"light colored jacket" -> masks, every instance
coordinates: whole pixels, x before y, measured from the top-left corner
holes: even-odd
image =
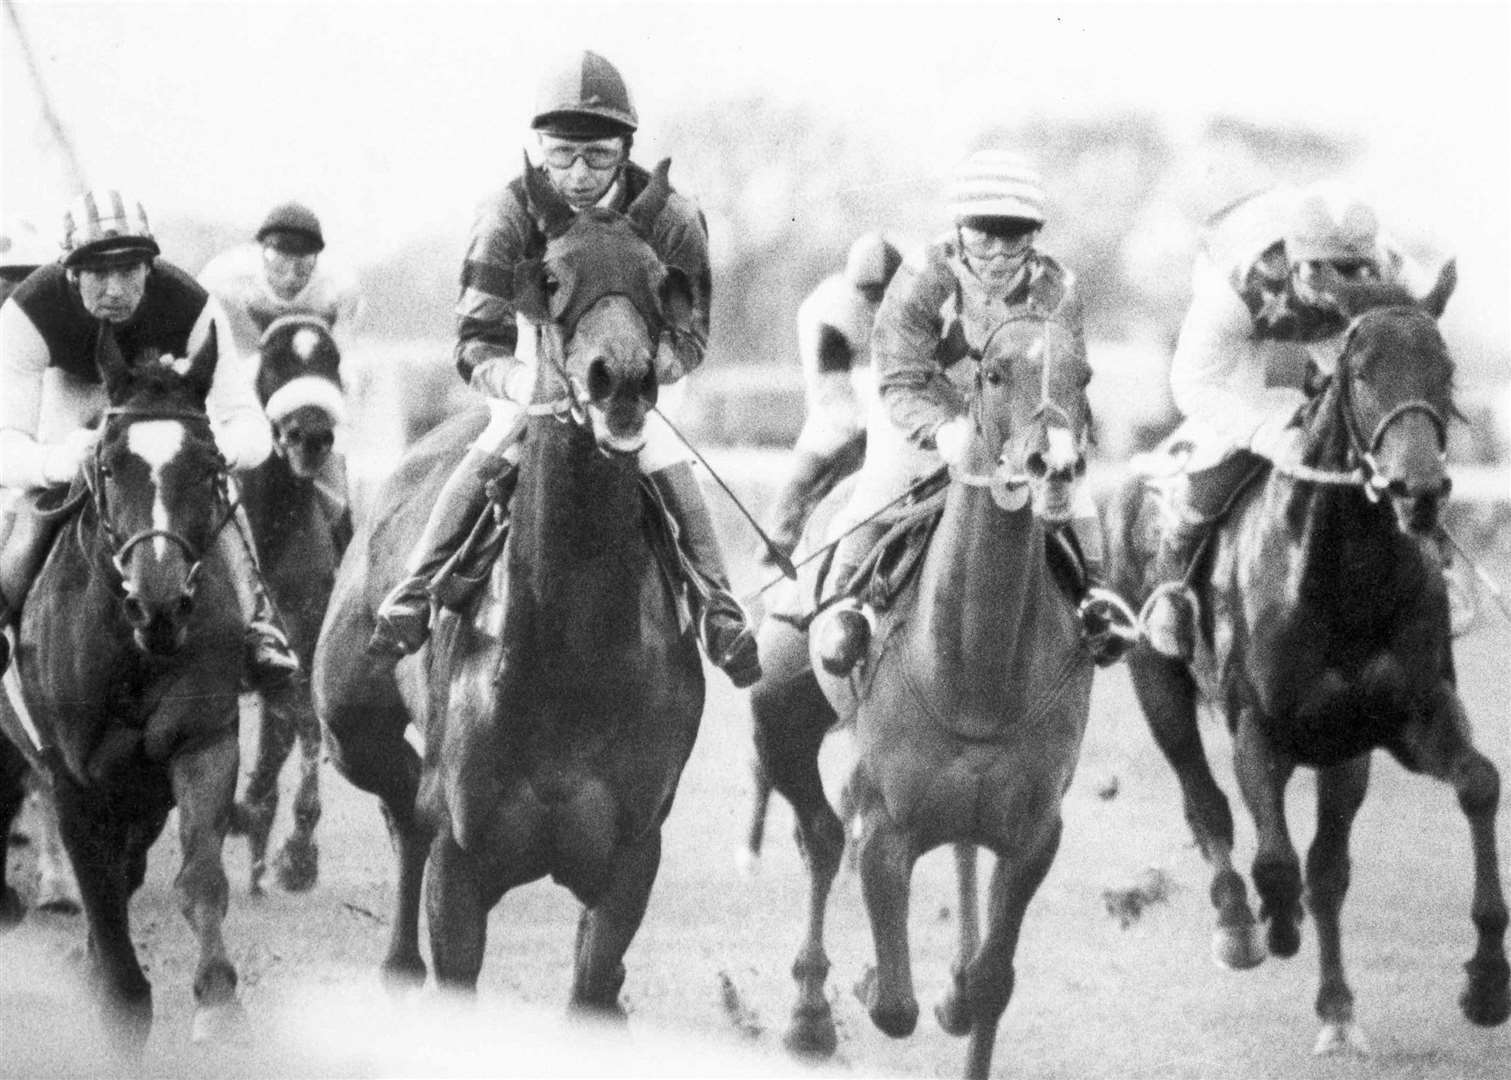
[[[309,281],[294,298],[286,300],[278,296],[267,282],[261,245],[253,243],[235,247],[213,258],[198,275],[199,282],[218,300],[228,319],[238,351],[251,357],[257,353],[261,336],[276,319],[288,315],[311,315],[324,321],[344,346],[362,316],[362,301],[355,272],[322,252]]]

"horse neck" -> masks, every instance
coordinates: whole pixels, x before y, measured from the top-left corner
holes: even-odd
[[[626,620],[639,618],[636,568],[648,554],[640,534],[641,506],[637,471],[632,462],[612,460],[602,455],[584,430],[546,415],[530,419],[520,466],[518,487],[512,500],[510,555],[510,605],[530,603],[537,619],[543,615],[571,631],[569,637],[623,635]]]
[[[1029,511],[1006,512],[998,508],[987,489],[956,483],[951,489],[922,568],[918,600],[918,625],[942,670],[967,685],[1002,687],[1006,681],[1021,686],[1045,649],[1057,646],[1048,622],[1038,617],[1050,596],[1042,529]],[[971,679],[971,672],[980,670],[983,679]]]

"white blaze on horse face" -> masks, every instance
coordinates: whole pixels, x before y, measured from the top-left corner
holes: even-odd
[[[320,342],[321,338],[316,330],[309,328],[302,328],[295,333],[291,341],[291,348],[298,359],[307,364],[312,358]]]
[[[1079,456],[1074,435],[1068,428],[1055,424],[1047,425],[1046,433],[1047,447],[1045,455],[1045,464],[1051,472],[1055,472],[1074,468]]]
[[[148,465],[154,490],[152,517],[153,528],[165,532],[170,530],[168,510],[162,494],[162,472],[182,449],[186,433],[183,425],[179,421],[166,420],[138,421],[131,426],[127,434],[128,449]],[[166,556],[169,542],[162,535],[152,538],[154,554],[160,559]]]

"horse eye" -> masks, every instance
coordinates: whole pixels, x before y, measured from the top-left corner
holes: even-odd
[[[993,385],[999,385],[1003,382],[1003,377],[1000,371],[995,368],[989,368],[985,374],[986,381]]]

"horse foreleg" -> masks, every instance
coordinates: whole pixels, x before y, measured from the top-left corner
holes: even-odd
[[[55,789],[61,837],[75,868],[88,929],[89,958],[104,1026],[116,1052],[138,1060],[145,1048],[153,1020],[152,989],[140,966],[130,934],[129,893],[126,868],[127,830],[104,814],[102,804],[65,780]]]
[[[991,886],[987,935],[978,955],[966,972],[964,1009],[970,1018],[965,1075],[973,1080],[985,1080],[989,1075],[998,1026],[1016,985],[1014,958],[1027,906],[1044,880],[1057,852],[1063,827],[1057,808],[1052,821],[1027,850],[1003,845],[997,849],[997,863]]]
[[[936,1017],[942,1029],[951,1035],[960,1036],[968,1034],[971,1028],[971,1018],[966,1004],[968,970],[980,947],[980,929],[977,860],[975,845],[960,843],[953,846],[957,880],[959,929],[956,955],[951,967],[952,985],[944,1000],[936,1008]]]
[[[322,811],[319,792],[319,773],[322,745],[319,725],[308,690],[301,680],[297,696],[292,700],[287,720],[297,737],[300,752],[299,781],[292,803],[293,830],[285,841],[276,860],[275,869],[280,886],[291,892],[307,891],[316,884],[318,877],[318,847],[314,839],[314,832]]]
[[[38,879],[36,906],[39,910],[62,914],[76,914],[83,909],[76,878],[61,839],[54,797],[44,781],[38,779],[34,785],[29,800],[37,833],[36,844]]]
[[[750,762],[752,789],[750,816],[744,845],[736,852],[736,866],[742,877],[753,877],[759,866],[764,837],[765,828],[773,786],[757,755]]]
[[[1367,1053],[1366,1042],[1354,1022],[1353,995],[1345,976],[1342,958],[1340,914],[1351,876],[1349,841],[1352,824],[1366,794],[1370,772],[1370,755],[1365,755],[1319,771],[1317,787],[1317,832],[1308,851],[1306,870],[1306,899],[1317,927],[1320,977],[1315,1009],[1324,1024],[1313,1049],[1316,1054]]]
[[[25,913],[25,905],[7,879],[7,849],[13,823],[18,816],[26,797],[23,779],[27,767],[24,758],[0,735],[0,931],[10,930],[21,921]],[[45,842],[47,828],[40,826]]]
[[[1233,864],[1234,824],[1230,806],[1212,774],[1198,723],[1195,685],[1185,667],[1174,661],[1138,650],[1128,658],[1130,678],[1154,739],[1175,773],[1182,791],[1185,818],[1200,851],[1213,872],[1209,896],[1218,916],[1211,947],[1214,961],[1231,970],[1249,969],[1264,961],[1265,951],[1255,932],[1256,919],[1250,909],[1245,882]]]
[[[223,863],[223,848],[237,781],[238,749],[233,731],[197,746],[175,753],[168,766],[178,812],[182,863],[174,884],[180,898],[182,913],[199,941],[199,955],[193,984],[196,1007],[191,1036],[196,1042],[219,1038],[241,1023],[243,1016],[236,992],[238,975],[227,954],[222,931],[228,904],[229,886]]]
[[[481,970],[486,944],[488,906],[484,902],[478,878],[477,860],[462,849],[447,826],[443,826],[432,843],[426,897],[432,954],[437,984],[449,990],[474,991]]]
[[[625,978],[623,958],[642,922],[659,868],[662,846],[660,831],[657,827],[637,844],[618,852],[612,877],[606,892],[592,907],[584,910],[579,921],[573,983],[570,1002],[572,1009],[621,1020],[625,1016],[618,997]]]
[[[1465,966],[1468,980],[1458,1002],[1467,1020],[1482,1026],[1500,1025],[1511,1015],[1511,996],[1508,992],[1508,964],[1503,946],[1508,917],[1498,863],[1495,821],[1499,801],[1500,777],[1496,767],[1473,746],[1468,720],[1456,691],[1446,682],[1440,686],[1426,724],[1410,724],[1402,736],[1410,764],[1453,786],[1470,828],[1475,882],[1470,915],[1478,936],[1476,951]]]
[[[1295,767],[1293,761],[1277,752],[1263,733],[1252,710],[1240,715],[1235,736],[1235,769],[1239,785],[1256,827],[1256,852],[1251,872],[1261,901],[1260,919],[1267,922],[1267,944],[1270,952],[1285,959],[1295,955],[1300,945],[1302,881],[1300,859],[1290,839],[1285,811],[1285,790]]]
[[[879,797],[869,798],[862,812],[862,830],[858,852],[863,897],[871,925],[876,963],[857,989],[876,1027],[896,1039],[913,1033],[919,1011],[911,972],[908,916],[912,870],[919,853],[910,836],[893,821]]]
[[[279,801],[278,782],[281,771],[293,745],[294,735],[287,708],[288,686],[261,695],[258,701],[259,718],[257,754],[242,798],[234,805],[232,831],[246,835],[250,856],[249,891],[254,895],[263,895],[263,882],[266,871],[266,852]]]

